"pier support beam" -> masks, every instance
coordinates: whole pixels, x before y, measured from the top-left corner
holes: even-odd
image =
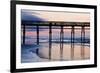
[[[81,58],[84,59],[84,49],[85,37],[85,29],[83,25],[81,28]]]
[[[64,35],[63,32],[64,34],[63,30],[63,26],[61,26],[60,37],[60,59],[63,60],[63,39]]]
[[[25,38],[26,34],[25,36],[26,31],[26,27],[27,26],[23,25],[23,44],[25,44]]]
[[[72,26],[71,33],[71,58],[73,61],[74,57],[74,36],[75,38],[74,26]]]
[[[36,28],[37,26],[37,44],[39,47],[39,26],[37,24]],[[37,48],[36,53],[38,55],[39,48]]]
[[[51,53],[52,49],[51,51],[52,47],[52,28],[50,23],[49,30],[49,60],[51,60]]]

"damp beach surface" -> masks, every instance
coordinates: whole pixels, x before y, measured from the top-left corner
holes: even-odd
[[[61,51],[60,47],[58,43],[53,43],[51,50],[51,59],[49,59],[49,51],[50,53],[48,46],[49,48],[48,43],[43,43],[39,46],[33,45],[22,45],[22,49],[21,52],[22,50],[21,55],[21,62],[24,63],[39,62],[44,62],[49,61],[47,62],[52,61],[65,61],[80,60],[85,60],[90,58],[90,49],[89,45],[85,45],[84,48],[84,57],[83,59],[81,55],[82,51],[82,47],[81,49],[82,46],[79,44],[74,44],[74,56],[72,60],[71,56],[71,52],[72,54],[71,49],[71,44],[63,44],[63,48],[62,57],[61,59]],[[36,52],[37,48],[39,48],[38,51],[38,55]]]

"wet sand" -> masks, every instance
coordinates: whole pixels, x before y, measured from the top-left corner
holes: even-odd
[[[82,47],[81,49],[82,46],[79,44],[75,44],[74,47],[74,55],[73,59],[71,57],[71,44],[65,44],[64,43],[63,48],[62,60],[79,60],[88,59],[90,58],[90,47],[88,46],[84,46],[84,59],[81,54],[82,50],[81,52]],[[57,61],[61,60],[60,46],[61,45],[54,43],[56,44],[52,44],[51,53],[51,60],[59,60]],[[49,59],[49,48],[45,47],[44,47],[40,49],[39,50],[38,56],[41,58],[48,59]],[[45,45],[47,45],[46,43]]]

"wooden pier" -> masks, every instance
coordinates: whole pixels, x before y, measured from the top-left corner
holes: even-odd
[[[52,29],[59,29],[60,31],[60,56],[62,61],[63,51],[63,45],[64,33],[64,29],[71,29],[71,58],[73,61],[74,57],[74,44],[75,34],[75,30],[79,30],[77,29],[81,30],[81,56],[83,60],[84,58],[84,46],[85,34],[85,30],[89,30],[90,28],[90,22],[63,22],[49,21],[36,21],[38,22],[34,21],[36,22],[32,21],[22,21],[22,24],[21,24],[23,27],[23,44],[25,44],[25,38],[26,32],[25,34],[26,30],[26,26],[36,26],[37,28],[36,27],[37,31],[36,29],[37,39],[37,45],[39,45],[39,34],[40,30],[39,32],[39,26],[48,26],[49,28],[48,27],[49,31],[49,57],[50,61],[52,58],[51,57],[52,43]],[[52,26],[60,26],[60,28],[52,28]],[[37,55],[38,53],[38,49],[40,48],[37,48]],[[63,28],[65,27],[71,27],[69,28]],[[80,27],[81,28],[76,28],[76,27]]]

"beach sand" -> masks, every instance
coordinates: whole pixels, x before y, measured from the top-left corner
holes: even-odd
[[[64,43],[63,48],[62,60],[79,60],[88,59],[90,58],[90,47],[88,46],[84,46],[84,59],[81,55],[81,47],[83,47],[79,44],[75,44],[74,47],[74,55],[73,59],[71,57],[71,44],[65,44]],[[60,55],[61,57],[60,50],[60,45],[58,44],[52,44],[51,53],[51,60],[61,60],[61,58]],[[40,49],[39,50],[38,55],[40,58],[49,59],[49,48],[45,47],[44,47]],[[46,44],[45,43],[45,45],[46,45]]]

